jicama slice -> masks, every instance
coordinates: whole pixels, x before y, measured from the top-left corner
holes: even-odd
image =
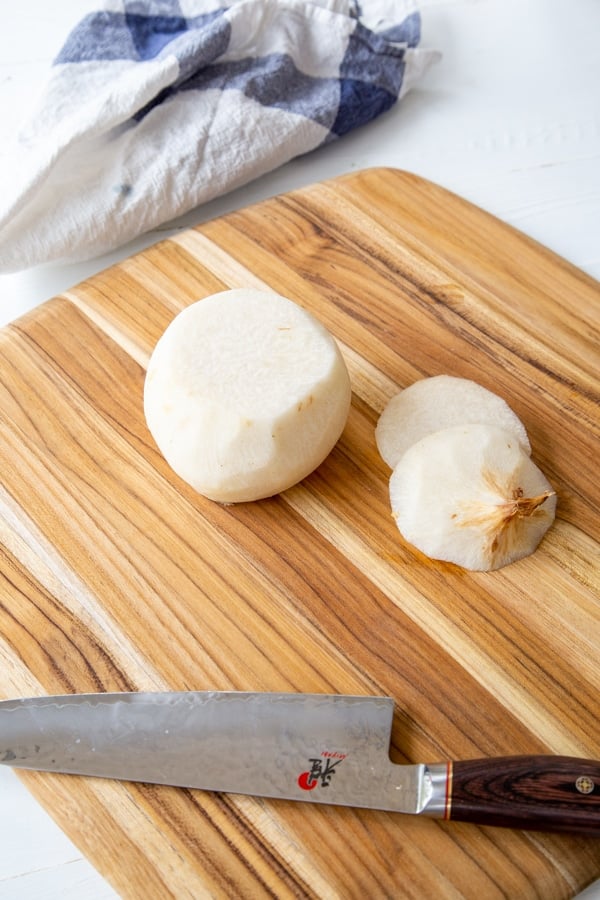
[[[438,430],[415,443],[403,454],[390,479],[390,497],[393,514],[402,536],[429,557],[452,562],[471,570],[490,570],[500,568],[533,552],[555,518],[556,497],[548,481],[526,452],[514,434],[495,426],[475,424]]]
[[[219,502],[240,502],[271,496],[302,480],[322,462],[338,440],[348,417],[351,395],[349,375],[338,346],[326,328],[308,312],[290,300],[270,292],[240,289],[215,294],[187,307],[171,323],[155,346],[147,371],[144,394],[144,408],[148,426],[162,454],[176,473],[203,495]]]
[[[503,399],[474,381],[448,375],[439,375],[417,381],[394,396],[389,402],[378,421],[376,428],[376,442],[382,458],[393,469],[409,447],[430,433],[455,425],[478,424],[488,424],[503,428],[515,434],[525,451],[530,455],[531,447],[524,425]]]

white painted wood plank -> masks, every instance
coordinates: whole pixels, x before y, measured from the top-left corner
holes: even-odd
[[[76,899],[111,900],[117,896],[95,869],[83,858],[81,853],[27,790],[11,769],[0,766],[0,804],[2,823],[0,846],[0,900],[59,900]]]

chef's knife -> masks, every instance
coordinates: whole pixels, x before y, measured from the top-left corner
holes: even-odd
[[[569,757],[534,755],[431,764],[399,765],[390,762],[389,751],[394,703],[392,698],[314,694],[223,692],[124,693],[84,694],[0,701],[0,762],[13,767],[286,799],[380,809],[483,824],[600,835],[600,762]]]

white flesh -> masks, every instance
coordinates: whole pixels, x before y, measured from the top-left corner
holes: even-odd
[[[544,475],[532,461],[514,435],[495,426],[467,425],[448,428],[429,435],[408,449],[396,467],[390,479],[390,495],[392,510],[400,531],[406,540],[430,557],[455,563],[467,569],[478,570],[496,569],[533,552],[554,519],[557,499],[553,493],[527,516],[525,498],[536,498],[553,490]],[[522,513],[510,514],[517,499]]]
[[[531,448],[524,425],[503,399],[487,389],[473,381],[448,375],[439,375],[417,381],[393,397],[381,415],[376,428],[376,441],[381,457],[393,469],[407,449],[428,434],[456,425],[477,424],[488,424],[503,428],[514,433],[526,452],[530,454]]]
[[[341,435],[349,413],[351,390],[347,368],[332,336],[312,315],[293,302],[274,293],[241,289],[214,294],[186,308],[174,319],[156,345],[148,367],[144,395],[144,408],[148,426],[163,456],[178,475],[206,497],[222,502],[240,502],[271,496],[302,480],[325,459]]]

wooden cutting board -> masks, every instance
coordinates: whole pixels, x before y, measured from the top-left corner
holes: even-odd
[[[4,697],[85,691],[218,689],[389,694],[396,700],[392,754],[396,762],[544,752],[600,757],[599,395],[600,293],[596,283],[542,247],[443,189],[400,171],[372,169],[280,196],[166,240],[50,301],[0,332],[1,470],[0,692]],[[452,824],[390,814],[29,772],[22,780],[122,897],[233,898],[570,898],[600,874],[600,840]],[[220,289],[265,285],[312,310],[339,340],[351,373],[354,403],[344,435],[328,459],[304,482],[274,499],[225,507],[203,499],[179,480],[161,458],[144,424],[142,397],[145,365],[156,341],[176,313],[191,302]],[[388,470],[376,450],[373,428],[388,398],[414,380],[440,372],[472,378],[503,396],[526,423],[536,461],[558,491],[558,518],[535,555],[494,573],[472,573],[426,558],[402,541],[389,512]]]

